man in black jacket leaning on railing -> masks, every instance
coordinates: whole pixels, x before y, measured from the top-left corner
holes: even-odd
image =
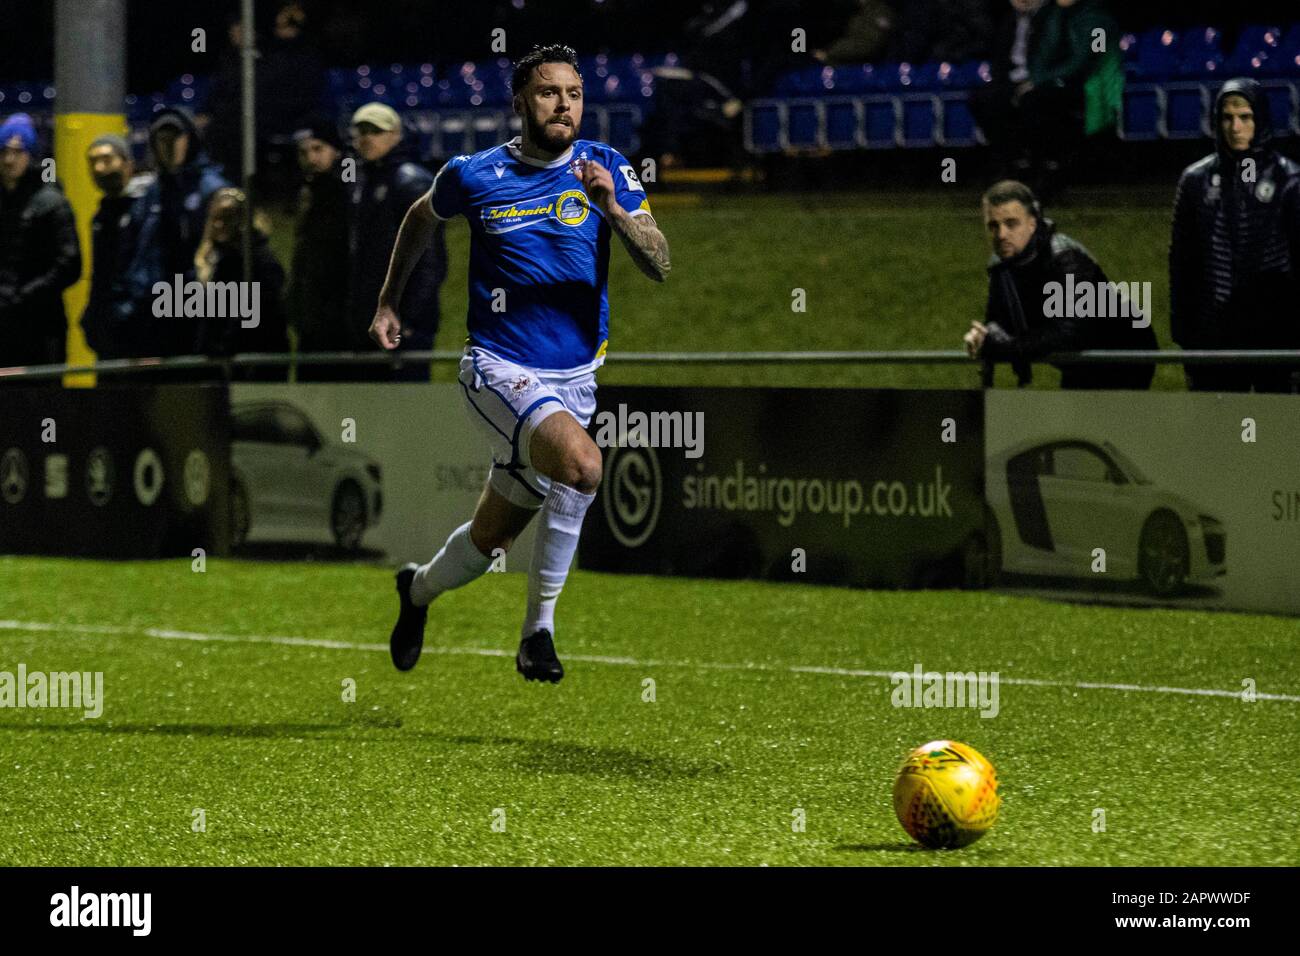
[[[968,354],[991,362],[1010,361],[1022,387],[1032,381],[1032,361],[1056,353],[1086,350],[1153,350],[1159,347],[1150,326],[1149,292],[1142,303],[1141,288],[1150,284],[1113,285],[1088,251],[1045,218],[1031,189],[1019,182],[1007,179],[992,186],[983,197],[982,208],[993,256],[988,268],[989,286],[985,322],[974,322],[964,339]],[[1080,389],[1148,389],[1155,365],[1146,363],[1062,364],[1061,387]]]

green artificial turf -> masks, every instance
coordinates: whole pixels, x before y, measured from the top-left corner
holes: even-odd
[[[575,572],[560,603],[557,645],[568,675],[558,686],[527,684],[513,671],[524,579],[495,573],[434,603],[425,658],[408,674],[394,671],[385,646],[396,606],[390,572],[366,565],[212,561],[201,575],[186,560],[130,563],[0,557],[0,623],[0,651],[0,669],[103,671],[105,707],[97,720],[69,710],[0,709],[0,865],[278,864],[1212,865],[1293,864],[1300,860],[1300,819],[1292,760],[1300,702],[1079,687],[1076,681],[1238,692],[1249,677],[1263,694],[1300,694],[1300,657],[1294,621],[1258,616],[1077,606],[986,593],[870,592],[785,584],[680,580]],[[957,852],[916,849],[894,818],[890,794],[895,769],[908,749],[943,736],[966,741],[997,765],[1004,803],[1000,821],[984,840]],[[999,715],[987,720],[972,710],[895,708],[888,677],[838,672],[912,670],[1000,672]],[[206,832],[193,831],[195,809],[206,811]],[[1095,809],[1105,809],[1106,832],[1094,832]],[[355,680],[356,702],[342,700],[346,679]],[[805,811],[805,832],[792,828],[796,807]],[[492,829],[496,809],[504,809],[505,832]]]

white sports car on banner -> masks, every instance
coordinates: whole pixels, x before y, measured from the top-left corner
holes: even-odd
[[[326,440],[303,412],[287,402],[273,401],[233,404],[231,413],[232,507],[232,546],[242,545],[255,528],[261,537],[310,538],[330,540],[344,550],[357,550],[367,529],[377,524],[383,511],[380,465],[357,450]]]
[[[1159,489],[1132,461],[1109,442],[1065,437],[1035,440],[989,456],[986,468],[986,499],[990,508],[987,557],[990,571],[1061,577],[1136,580],[1158,597],[1174,594],[1190,583],[1210,581],[1226,572],[1226,543],[1223,523],[1187,497]]]

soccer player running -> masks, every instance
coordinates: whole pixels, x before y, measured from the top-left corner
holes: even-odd
[[[595,410],[595,371],[604,361],[608,326],[607,275],[611,232],[618,235],[639,270],[655,281],[664,281],[670,269],[668,243],[651,215],[645,192],[629,162],[609,145],[579,138],[583,109],[583,84],[572,48],[556,45],[535,48],[516,63],[512,77],[513,110],[522,120],[522,135],[490,150],[451,159],[438,174],[429,192],[408,209],[398,234],[370,334],[384,349],[396,349],[402,332],[394,307],[438,220],[464,214],[470,226],[468,341],[458,372],[468,413],[491,443],[493,464],[472,520],[458,527],[428,564],[406,564],[395,574],[401,610],[390,640],[391,659],[400,671],[415,667],[421,653],[428,605],[444,592],[464,585],[487,572],[495,553],[506,552],[537,512],[542,513],[528,576],[527,603],[515,667],[527,680],[560,681],[564,671],[554,649],[554,610],[577,547],[581,525],[602,477],[602,454],[585,430]]]

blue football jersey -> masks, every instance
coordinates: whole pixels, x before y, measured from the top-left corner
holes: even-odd
[[[518,136],[510,142],[473,155],[453,157],[437,174],[430,196],[433,211],[441,220],[464,214],[469,223],[471,235],[468,330],[471,342],[520,365],[541,369],[571,369],[600,363],[609,331],[607,281],[611,228],[600,210],[591,205],[574,168],[580,160],[595,160],[610,170],[615,185],[615,201],[632,215],[650,214],[646,193],[629,161],[607,144],[579,139],[559,157],[548,163],[521,154]]]

